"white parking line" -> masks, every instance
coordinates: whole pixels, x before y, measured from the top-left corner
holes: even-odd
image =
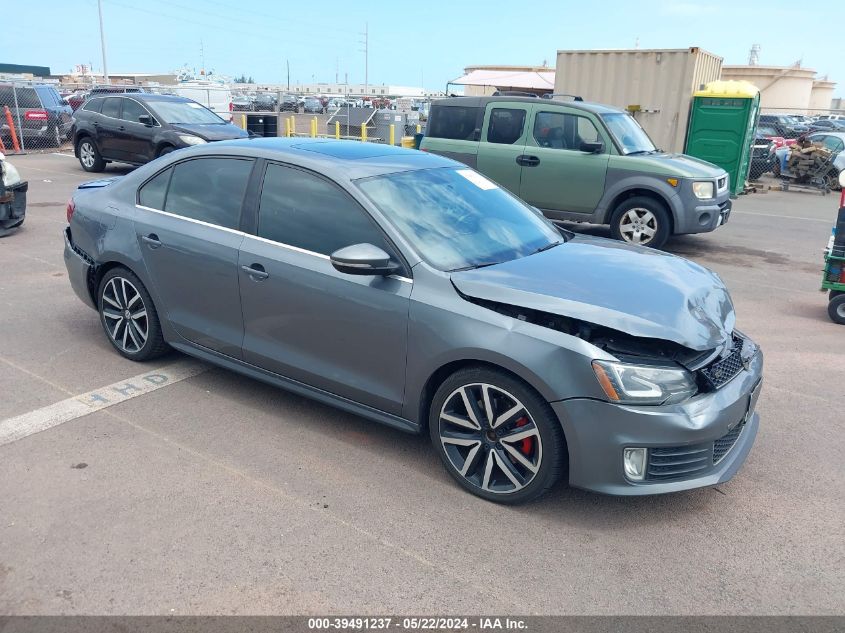
[[[740,211],[735,214],[738,216],[744,216],[749,215],[767,217],[804,221],[813,221],[831,224],[835,223],[835,220],[830,219],[793,216],[782,214],[776,214],[757,212]]]
[[[167,365],[77,396],[10,418],[0,421],[0,446],[7,444],[130,399],[176,383],[206,371],[210,366],[191,359],[185,359]]]

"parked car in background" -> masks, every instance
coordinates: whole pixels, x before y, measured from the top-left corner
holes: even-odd
[[[6,236],[22,225],[25,219],[26,207],[26,196],[28,189],[28,183],[22,180],[17,170],[1,152],[0,154],[0,237]]]
[[[776,151],[777,147],[773,139],[758,136],[753,143],[749,171],[749,178],[753,180],[758,180],[764,173],[772,172],[777,161]]]
[[[232,111],[253,111],[255,107],[254,101],[247,95],[240,94],[238,95],[233,95],[232,100]]]
[[[279,104],[279,108],[282,112],[286,111],[297,112],[299,111],[299,102],[296,96],[287,94],[289,95],[282,95],[281,100]]]
[[[254,102],[254,107],[255,111],[270,112],[276,110],[277,102],[278,102],[276,93],[265,91],[259,91],[256,96]]]
[[[756,138],[765,138],[770,139],[775,143],[775,147],[779,148],[788,144],[795,139],[787,139],[781,136],[777,135],[777,131],[772,125],[758,125],[756,129]]]
[[[804,136],[807,141],[818,144],[835,154],[830,171],[826,175],[827,187],[832,190],[840,190],[839,174],[845,171],[845,134],[845,130],[841,131],[817,132]],[[781,171],[785,170],[789,154],[789,147],[783,147],[776,150],[776,159],[773,169],[775,175],[780,177]]]
[[[610,106],[579,101],[564,101],[517,97],[454,97],[433,102],[421,149],[464,162],[542,211],[550,219],[610,225],[612,235],[619,240],[660,248],[671,235],[712,231],[726,222],[731,210],[728,175],[722,168],[699,159],[658,150],[634,118],[626,112]]]
[[[74,116],[73,135],[74,151],[83,169],[90,172],[102,172],[108,162],[142,164],[180,148],[221,140],[244,138],[248,136],[247,132],[233,125],[199,103],[184,97],[150,94],[145,93],[90,98]]]
[[[515,504],[538,498],[565,475],[572,486],[614,495],[650,495],[716,485],[733,477],[749,454],[760,424],[756,406],[762,383],[763,356],[756,344],[735,328],[736,316],[726,287],[716,273],[676,256],[557,229],[532,208],[465,165],[430,154],[383,145],[330,140],[270,138],[193,148],[166,156],[123,177],[80,186],[68,202],[64,258],[71,287],[85,305],[97,311],[106,338],[117,353],[134,362],[155,358],[172,348],[406,432],[427,433],[446,471],[463,489],[490,501]],[[408,468],[405,476],[431,477]]]
[[[809,131],[809,126],[800,122],[791,115],[781,114],[760,114],[758,121],[758,125],[762,125],[774,128],[778,136],[782,136],[786,138],[796,138],[802,134]]]
[[[89,91],[76,91],[64,97],[64,101],[70,106],[73,111],[76,111],[84,102],[89,96]]]
[[[840,131],[845,130],[845,121],[834,119],[827,119],[825,120],[820,120],[813,123],[810,127],[810,131],[814,132],[819,131]]]
[[[226,120],[231,120],[231,112],[232,94],[229,88],[216,82],[200,81],[183,82],[174,87],[174,94],[195,101]]]
[[[9,107],[18,140],[24,149],[33,149],[49,147],[58,147],[68,139],[71,132],[73,110],[61,97],[54,86],[47,84],[14,84],[0,82],[0,114],[5,106]],[[6,147],[11,147],[11,132],[5,116],[0,116],[0,135]]]
[[[309,113],[323,113],[324,109],[323,105],[320,99],[313,97],[307,97],[304,102],[303,111]]]

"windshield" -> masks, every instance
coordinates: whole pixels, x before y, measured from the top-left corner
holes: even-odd
[[[226,122],[211,111],[198,103],[194,102],[156,101],[151,103],[157,114],[166,122],[172,124],[225,124]]]
[[[397,173],[357,181],[359,188],[418,250],[424,259],[437,269],[449,271],[478,267],[517,259],[562,242],[561,234],[540,214],[472,169],[441,168]]]
[[[646,133],[633,117],[625,113],[611,113],[602,115],[602,117],[614,138],[621,147],[623,154],[644,153],[657,151],[653,143]]]

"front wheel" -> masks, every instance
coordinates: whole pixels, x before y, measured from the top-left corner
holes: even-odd
[[[671,230],[669,215],[662,204],[650,198],[638,196],[630,198],[622,202],[613,213],[611,221],[611,233],[614,238],[629,243],[657,248],[661,248],[669,238]]]
[[[103,277],[98,287],[98,309],[103,327],[111,343],[122,356],[134,361],[146,361],[162,355],[168,350],[168,346],[164,340],[156,309],[148,292],[139,278],[127,269],[119,267],[108,271]]]
[[[845,325],[845,293],[841,293],[831,299],[828,305],[828,313],[831,320],[835,323]]]
[[[548,404],[531,387],[503,371],[478,367],[458,371],[446,380],[437,391],[432,402],[429,424],[431,440],[449,474],[466,490],[487,500],[508,504],[518,504],[538,498],[555,484],[563,473],[566,457],[566,447],[560,423]]]

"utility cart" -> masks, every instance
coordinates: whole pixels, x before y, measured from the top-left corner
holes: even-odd
[[[840,206],[831,242],[825,252],[825,264],[821,288],[822,291],[827,290],[829,299],[828,312],[831,319],[836,323],[845,325],[845,171],[839,175],[839,181],[843,188],[840,198]]]

